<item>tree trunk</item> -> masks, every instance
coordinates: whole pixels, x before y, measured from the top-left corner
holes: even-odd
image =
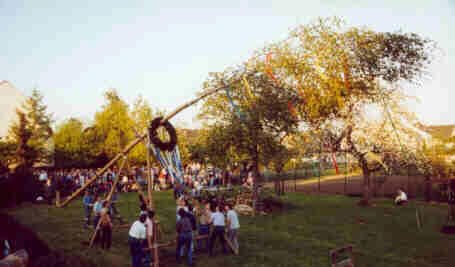
[[[254,163],[253,168],[254,173],[253,180],[253,216],[257,215],[256,214],[256,207],[258,196],[258,186],[257,182],[259,178],[259,170],[258,166],[259,162],[259,152],[256,144],[255,156],[254,154],[253,165]]]
[[[363,166],[362,169],[364,179],[363,180],[363,198],[361,202],[359,204],[367,206],[368,204],[369,206],[370,194],[370,175],[371,175],[370,171],[367,166]]]

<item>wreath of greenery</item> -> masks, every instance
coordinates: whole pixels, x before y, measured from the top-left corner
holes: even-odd
[[[171,139],[167,142],[163,142],[159,139],[157,130],[161,125],[162,117],[158,117],[153,120],[150,124],[149,130],[150,140],[152,144],[160,149],[160,150],[165,151],[172,151],[175,147],[177,143],[177,134],[175,129],[170,122],[166,121],[162,126],[165,128],[168,133]]]

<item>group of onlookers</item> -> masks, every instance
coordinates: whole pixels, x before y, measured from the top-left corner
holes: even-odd
[[[238,238],[238,231],[240,227],[238,216],[231,204],[225,204],[221,201],[202,202],[202,206],[195,208],[190,202],[188,197],[183,196],[177,200],[176,217],[177,247],[176,245],[176,261],[180,264],[181,258],[185,256],[185,249],[188,264],[194,265],[194,252],[208,252],[210,256],[214,256],[214,246],[218,239],[221,243],[224,253],[228,253],[228,242],[233,250],[238,252],[239,247]],[[129,244],[133,267],[143,266],[142,263],[149,264],[152,260],[153,237],[154,217],[154,211],[143,210],[140,215],[139,219],[131,227],[129,233]]]

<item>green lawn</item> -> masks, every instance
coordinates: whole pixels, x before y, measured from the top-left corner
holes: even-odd
[[[376,207],[361,207],[356,205],[357,199],[340,196],[320,196],[288,193],[283,199],[287,204],[283,211],[272,215],[254,217],[241,217],[240,245],[241,249],[239,256],[230,255],[225,256],[220,253],[216,257],[210,258],[205,254],[197,255],[196,264],[203,267],[239,266],[329,266],[328,250],[348,244],[354,244],[356,266],[455,266],[455,236],[441,234],[439,230],[445,219],[447,212],[447,206],[421,206],[424,218],[424,227],[420,233],[417,228],[414,205],[394,207],[389,200],[376,201]],[[67,254],[71,254],[102,266],[129,266],[130,260],[127,243],[127,228],[115,230],[113,236],[113,246],[108,253],[98,248],[89,249],[81,243],[88,240],[91,231],[83,229],[83,213],[81,201],[77,199],[64,209],[39,205],[25,204],[8,212],[24,224],[37,231],[40,237],[47,242],[51,248],[60,250]],[[160,192],[153,195],[158,214],[167,240],[175,237],[175,203],[170,192]],[[122,214],[132,223],[139,211],[137,193],[121,194],[120,210]],[[164,263],[173,261],[172,257],[175,248],[160,251]],[[359,225],[358,218],[367,223]]]

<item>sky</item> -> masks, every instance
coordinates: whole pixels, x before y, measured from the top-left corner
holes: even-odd
[[[395,31],[414,32],[437,42],[441,51],[430,69],[432,78],[424,81],[423,86],[405,88],[408,94],[419,97],[421,103],[409,104],[410,110],[415,111],[423,122],[429,124],[455,124],[455,105],[451,102],[455,97],[450,76],[455,67],[455,43],[455,16],[455,0],[381,0],[345,0],[341,1],[331,0],[309,1],[267,0],[251,1],[241,0],[219,1],[208,0],[176,1],[171,0],[127,1],[104,0],[90,1],[58,1],[42,0],[38,1],[0,0],[0,80],[7,80],[29,96],[33,88],[38,88],[42,93],[50,111],[58,121],[73,117],[89,120],[103,105],[103,92],[114,87],[130,105],[140,94],[155,107],[169,111],[195,97],[210,72],[222,71],[249,58],[254,50],[262,48],[267,43],[284,39],[290,30],[299,24],[306,24],[318,17],[340,16],[351,26],[366,26],[376,31]],[[194,106],[177,115],[173,121],[191,128],[201,125],[194,118],[200,106]]]

